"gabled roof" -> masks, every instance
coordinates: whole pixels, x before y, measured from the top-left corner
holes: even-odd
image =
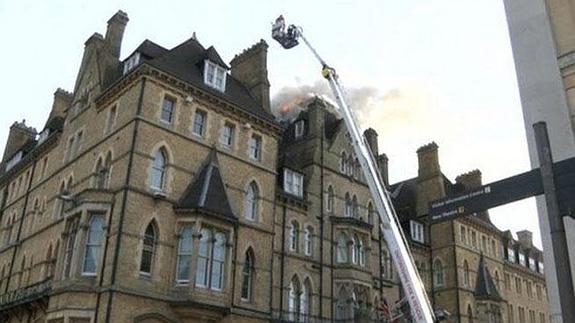
[[[202,210],[212,214],[216,214],[233,220],[237,219],[230,206],[225,187],[219,168],[216,152],[214,149],[207,158],[205,164],[202,169],[188,186],[175,206],[175,209],[184,210]]]
[[[130,56],[134,54],[133,53],[138,52],[142,55],[147,59],[153,59],[163,55],[164,54],[169,51],[167,49],[147,39],[143,42],[142,42]]]
[[[477,300],[484,300],[501,301],[502,299],[499,293],[495,284],[492,279],[488,270],[485,264],[483,254],[481,254],[480,259],[479,265],[477,273],[476,286],[474,291],[474,295]]]
[[[251,114],[275,123],[275,118],[261,106],[244,85],[229,74],[226,77],[226,87],[224,92],[219,91],[205,84],[203,70],[205,59],[209,59],[227,68],[227,66],[213,47],[206,49],[193,37],[155,58],[147,61],[146,63],[207,92],[224,99]]]

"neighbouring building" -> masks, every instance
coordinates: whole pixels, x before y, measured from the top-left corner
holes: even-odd
[[[400,313],[402,294],[387,247],[378,229],[379,218],[350,143],[346,127],[331,105],[318,97],[309,99],[294,119],[278,121],[271,113],[266,59],[267,45],[263,40],[235,56],[228,66],[213,47],[204,48],[194,37],[169,50],[147,40],[120,61],[121,40],[129,17],[121,10],[109,20],[105,37],[97,33],[88,38],[73,93],[58,89],[47,122],[39,133],[23,121],[12,124],[0,167],[0,322],[247,322],[282,321],[313,322],[386,321],[384,302],[392,315]],[[441,173],[437,144],[431,143],[418,149],[419,176],[393,185],[388,184],[388,158],[378,150],[376,131],[368,129],[364,134],[377,160],[382,178],[391,193],[418,269],[434,305],[452,313],[451,322],[526,322],[534,315],[539,323],[547,322],[547,300],[541,251],[532,245],[530,232],[520,232],[517,239],[493,226],[487,213],[430,226],[426,220],[428,202],[482,184],[479,170],[461,175],[453,183]]]

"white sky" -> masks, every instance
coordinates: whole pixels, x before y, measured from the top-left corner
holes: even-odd
[[[301,24],[307,37],[325,59],[336,68],[348,88],[375,88],[377,93],[369,103],[369,114],[360,115],[361,126],[375,128],[380,134],[380,149],[390,157],[390,178],[393,182],[417,176],[416,148],[433,140],[438,143],[442,170],[452,181],[459,174],[478,168],[482,171],[484,184],[529,170],[529,163],[521,110],[503,4],[500,0],[454,0],[278,1],[122,1],[0,0],[0,37],[3,43],[0,52],[0,91],[3,107],[0,111],[0,144],[5,142],[9,127],[13,121],[23,119],[40,130],[50,110],[53,93],[57,87],[72,90],[86,40],[94,32],[105,33],[107,19],[119,9],[126,11],[130,18],[124,37],[122,59],[147,38],[169,49],[189,38],[194,30],[205,48],[213,44],[226,62],[261,38],[269,43],[268,66],[273,95],[285,86],[310,85],[321,79],[319,65],[304,47],[283,51],[270,37],[270,23],[281,13],[289,23]],[[533,231],[536,245],[541,246],[534,200],[530,199],[491,210],[491,217],[500,229]]]

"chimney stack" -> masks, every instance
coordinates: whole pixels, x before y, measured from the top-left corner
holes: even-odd
[[[425,180],[436,176],[440,176],[441,174],[438,156],[438,146],[434,141],[428,144],[421,147],[417,150],[418,160],[418,180]]]
[[[377,156],[377,162],[380,174],[385,185],[389,186],[388,165],[388,157],[383,152],[381,155]]]
[[[533,236],[531,231],[527,230],[523,230],[517,232],[518,239],[520,243],[527,247],[532,247],[533,245]]]
[[[14,122],[10,128],[8,139],[5,148],[2,160],[3,163],[13,156],[27,141],[35,139],[37,132],[33,127],[27,127],[24,120],[21,122]]]
[[[268,46],[264,40],[262,40],[248,49],[244,50],[242,53],[235,56],[230,63],[231,67],[231,75],[245,85],[251,93],[261,105],[264,110],[271,113],[270,102],[270,96],[269,92],[270,84],[268,79],[267,64],[267,50]]]
[[[123,11],[120,10],[115,14],[108,20],[108,24],[105,37],[105,41],[110,51],[113,56],[119,58],[120,54],[123,36],[125,28],[129,20],[127,14]]]
[[[462,184],[467,189],[476,188],[482,186],[482,176],[481,171],[477,169],[457,176],[455,180],[457,184]]]
[[[49,116],[48,121],[56,117],[64,117],[67,111],[71,106],[73,99],[73,93],[68,92],[61,88],[59,88],[54,92],[53,99],[54,97],[51,111]]]
[[[372,128],[369,128],[364,131],[364,136],[371,150],[374,157],[378,157],[379,153],[378,152],[378,135],[376,131]]]

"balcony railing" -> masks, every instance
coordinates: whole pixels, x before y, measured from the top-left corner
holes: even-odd
[[[9,308],[41,299],[47,297],[52,287],[51,280],[46,280],[26,287],[7,292],[7,293],[0,295],[0,312]]]

